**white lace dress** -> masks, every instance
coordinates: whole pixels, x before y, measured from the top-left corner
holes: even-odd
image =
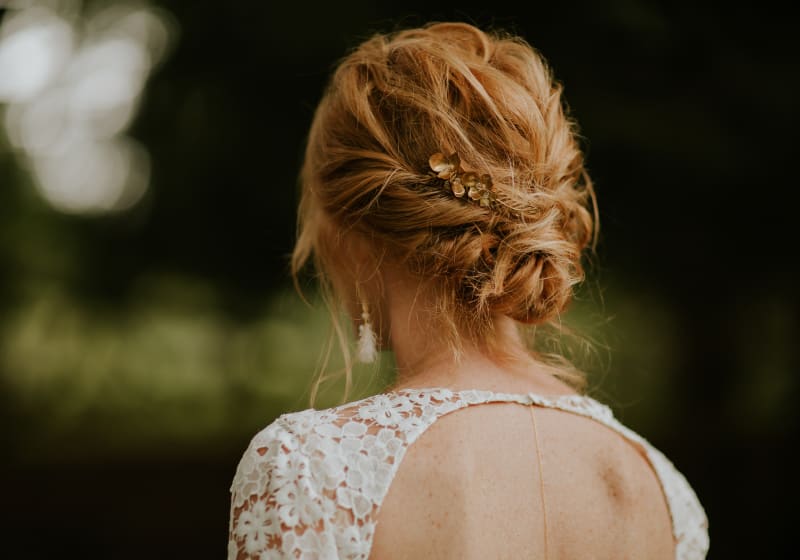
[[[676,544],[676,560],[693,560],[705,558],[709,545],[707,518],[692,488],[666,457],[640,436],[617,421],[608,407],[587,396],[544,397],[534,394],[513,394],[474,390],[455,391],[433,388],[385,393],[330,409],[302,411],[283,415],[254,437],[242,458],[233,481],[228,550],[228,560],[286,558],[321,559],[367,559],[370,553],[378,511],[408,447],[436,420],[449,412],[473,405],[492,402],[511,402],[557,409],[589,417],[617,431],[643,450],[660,481],[669,507]]]

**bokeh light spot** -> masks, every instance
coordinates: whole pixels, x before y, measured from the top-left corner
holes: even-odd
[[[149,189],[150,159],[145,149],[125,134],[134,119],[149,75],[170,47],[172,21],[166,13],[143,4],[115,3],[89,15],[75,10],[65,3],[61,15],[33,0],[10,10],[0,29],[0,102],[6,104],[4,124],[10,141],[21,161],[32,173],[38,192],[51,207],[64,213],[91,214],[125,210],[133,207]]]

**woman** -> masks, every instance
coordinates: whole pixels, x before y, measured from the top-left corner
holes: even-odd
[[[708,547],[706,516],[689,484],[662,454],[615,420],[607,407],[580,393],[581,377],[563,362],[555,362],[527,349],[519,326],[556,323],[583,274],[580,258],[595,237],[594,194],[577,144],[575,128],[562,107],[559,88],[539,55],[520,38],[488,34],[467,24],[443,23],[371,38],[342,60],[317,110],[310,133],[302,175],[300,234],[294,254],[295,273],[311,257],[334,297],[349,312],[358,335],[358,357],[368,362],[380,347],[395,352],[398,382],[386,393],[326,410],[309,410],[283,415],[254,438],[239,466],[232,488],[229,558],[598,558],[703,559]]]

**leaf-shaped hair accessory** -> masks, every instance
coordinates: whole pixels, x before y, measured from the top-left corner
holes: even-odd
[[[472,202],[477,202],[483,207],[490,207],[494,201],[492,189],[493,183],[490,175],[463,171],[460,166],[460,157],[454,152],[447,156],[438,151],[429,157],[429,166],[437,178],[444,179],[444,188],[458,198],[464,198]]]
[[[460,163],[460,159],[456,152],[446,156],[441,153],[434,153],[429,159],[429,164],[432,170],[436,173],[438,178],[446,179],[450,179],[453,174],[458,172]]]

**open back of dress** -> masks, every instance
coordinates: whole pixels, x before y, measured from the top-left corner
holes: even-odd
[[[533,394],[510,394],[485,391],[453,391],[438,388],[390,392],[327,410],[310,410],[284,415],[254,437],[242,459],[233,482],[229,558],[519,558],[630,557],[704,559],[708,546],[707,519],[690,485],[666,458],[639,436],[616,421],[609,408],[586,396],[543,397]]]

